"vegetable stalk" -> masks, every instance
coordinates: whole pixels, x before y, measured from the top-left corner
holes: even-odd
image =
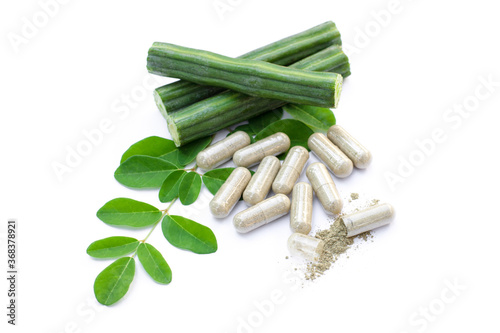
[[[166,116],[169,131],[176,145],[180,146],[197,139],[214,133],[221,129],[225,128],[271,110],[281,107],[287,103],[281,100],[254,97],[231,91],[226,91],[214,96],[184,108]],[[348,58],[343,52],[340,46],[334,45],[302,60],[293,64],[289,67],[314,71],[326,71],[340,74],[345,77],[350,76],[350,68]]]
[[[291,64],[333,45],[341,45],[340,34],[336,26],[333,22],[329,21],[302,32],[280,40],[240,56],[241,59],[254,59],[286,66]],[[203,86],[183,80],[180,80],[157,88],[154,93],[155,101],[160,111],[165,117],[167,113],[171,113],[207,98],[215,95],[225,90],[224,88],[209,86]]]
[[[317,72],[300,69],[293,67],[287,67],[256,60],[231,58],[218,54],[167,43],[155,42],[148,52],[147,67],[150,73],[183,79],[203,85],[218,86],[248,95],[264,98],[277,99],[293,103],[325,107],[336,107],[339,99],[342,83],[342,76],[336,73]]]

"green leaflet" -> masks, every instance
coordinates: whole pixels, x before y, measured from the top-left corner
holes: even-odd
[[[211,229],[196,222],[181,216],[171,215],[164,216],[162,223],[162,230],[165,237],[173,246],[200,254],[205,254],[212,253],[217,251],[217,240]]]
[[[122,156],[120,163],[122,163],[132,156],[137,155],[142,155],[161,158],[165,155],[177,150],[177,148],[172,140],[167,139],[155,136],[151,136],[137,142],[130,146],[130,147]]]
[[[102,221],[107,224],[114,225],[135,227],[137,228],[149,226],[159,221],[162,215],[161,211],[157,209],[157,208],[146,203],[126,198],[117,198],[109,201],[102,207],[98,211],[96,215]]]
[[[266,127],[270,124],[281,119],[283,115],[283,111],[280,107],[279,109],[272,110],[265,113],[256,117],[252,118],[248,121],[248,124],[244,124],[237,127],[226,136],[228,136],[238,131],[243,131],[250,135],[251,140],[251,144],[255,142],[254,136],[260,131]]]
[[[299,145],[304,147],[309,150],[307,142],[309,137],[314,133],[310,128],[300,121],[293,119],[282,119],[271,124],[258,133],[255,137],[257,141],[262,139],[275,133],[280,132],[287,134],[290,139],[291,143],[291,147]],[[279,157],[283,159],[286,154],[281,154]]]
[[[131,253],[136,250],[139,245],[139,241],[135,238],[118,236],[116,237],[110,237],[93,242],[87,249],[87,254],[91,256],[91,257],[104,259],[109,258],[114,258],[126,255]]]
[[[227,134],[227,136],[228,136],[238,131],[243,131],[247,133],[250,137],[251,141],[251,143],[254,143],[255,141],[253,137],[253,136],[257,133],[253,131],[249,124],[245,124],[237,127],[232,131]]]
[[[163,284],[167,284],[171,282],[172,278],[172,272],[168,264],[163,257],[159,251],[150,244],[146,243],[140,243],[137,253],[139,260],[148,274],[157,282]]]
[[[186,166],[186,165],[181,164],[179,161],[179,150],[177,149],[166,154],[159,157],[159,158],[175,165],[180,169]]]
[[[114,175],[116,180],[123,185],[135,188],[159,188],[169,173],[179,168],[176,165],[155,157],[136,155],[129,158],[117,168]]]
[[[159,194],[159,199],[161,203],[169,202],[173,200],[179,196],[179,186],[183,177],[187,174],[185,170],[176,170],[169,174],[163,183],[160,189]]]
[[[194,172],[190,172],[185,174],[180,183],[178,191],[180,200],[183,205],[189,205],[195,202],[199,195],[201,188],[202,181],[201,177],[198,173]]]
[[[331,126],[335,125],[336,121],[334,114],[331,109],[312,106],[292,104],[288,104],[283,106],[283,110],[290,114],[293,118],[302,122],[308,126],[315,131],[320,132],[327,132]]]
[[[219,189],[227,179],[231,173],[235,168],[222,168],[218,169],[215,169],[207,172],[202,176],[203,182],[209,191],[214,195],[216,194]]]
[[[202,177],[203,182],[209,191],[214,195],[215,195],[220,188],[224,183],[235,168],[232,167],[228,168],[221,168],[212,170],[205,173]],[[249,170],[252,175],[256,172]]]
[[[190,143],[178,148],[179,153],[178,156],[178,160],[180,164],[185,166],[194,161],[198,153],[204,149],[209,145],[212,140],[212,136],[208,136],[203,138],[198,139]]]
[[[122,298],[127,292],[131,283],[133,280],[135,272],[135,260],[131,257],[125,257],[116,260],[102,271],[96,278],[94,285],[94,292],[97,300],[104,305],[112,305]]]
[[[249,119],[249,126],[255,134],[259,132],[269,125],[270,124],[277,121],[281,119],[283,115],[283,111],[280,107],[279,109],[272,110],[265,113],[256,117]]]

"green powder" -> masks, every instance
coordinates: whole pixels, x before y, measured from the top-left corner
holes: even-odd
[[[315,237],[324,241],[325,243],[324,249],[320,259],[316,262],[309,262],[307,265],[305,275],[306,280],[314,280],[325,273],[338,259],[343,254],[354,244],[354,238],[359,238],[365,241],[373,237],[370,232],[366,232],[356,236],[357,237],[347,237],[347,230],[341,219],[340,215],[330,226],[330,228],[316,232]]]

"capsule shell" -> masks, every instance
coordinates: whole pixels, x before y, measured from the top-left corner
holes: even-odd
[[[204,170],[210,170],[230,160],[235,152],[240,149],[249,145],[251,142],[250,136],[246,132],[238,131],[221,140],[198,153],[196,160],[197,165]]]
[[[296,255],[312,261],[316,261],[320,259],[322,253],[325,245],[324,241],[310,236],[299,233],[293,233],[289,238],[287,243],[289,250],[292,255]]]
[[[300,146],[293,146],[290,150],[281,168],[272,185],[272,188],[275,193],[289,194],[292,190],[295,183],[300,176],[309,157],[309,152],[304,147]]]
[[[212,200],[210,201],[209,206],[212,215],[217,218],[223,218],[229,215],[229,214],[241,197],[243,192],[251,178],[251,174],[249,170],[243,167],[239,167],[234,169],[226,181],[219,189]]]
[[[306,234],[310,232],[312,225],[312,217],[313,195],[313,191],[311,185],[305,182],[299,182],[293,187],[291,207],[290,216],[290,226],[293,232],[297,233]]]
[[[278,155],[288,150],[290,146],[290,140],[288,136],[282,132],[278,132],[254,143],[235,152],[233,156],[233,162],[238,166],[249,167],[258,163],[266,156],[274,155]]]
[[[389,204],[385,203],[367,208],[367,209],[350,214],[342,217],[342,221],[346,227],[347,231],[347,236],[350,237],[355,236],[364,232],[389,224],[393,219],[394,215],[394,211],[393,207]]]
[[[306,173],[307,177],[309,180],[315,193],[323,207],[326,211],[335,215],[339,214],[342,210],[343,206],[342,200],[338,192],[335,184],[330,174],[324,164],[318,162],[312,164],[307,168]]]
[[[274,156],[266,156],[261,162],[257,170],[251,179],[243,193],[243,199],[246,203],[250,205],[254,205],[264,200],[266,197],[279,170],[281,165],[279,159]]]
[[[364,169],[368,167],[372,160],[372,156],[369,150],[359,143],[352,135],[348,133],[345,129],[338,125],[333,125],[328,131],[327,135],[328,139],[342,151],[353,162],[355,167],[359,169]]]
[[[290,209],[290,199],[285,195],[281,194],[277,194],[235,215],[233,221],[234,226],[239,233],[246,233],[271,222],[287,214]]]
[[[336,146],[322,133],[314,133],[309,137],[308,142],[308,146],[318,158],[322,160],[328,167],[336,177],[340,178],[344,178],[349,176],[352,172],[353,168],[353,164],[351,160]]]

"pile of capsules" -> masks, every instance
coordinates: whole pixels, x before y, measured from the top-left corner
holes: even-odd
[[[312,223],[313,190],[327,214],[338,215],[342,211],[343,203],[329,170],[338,178],[348,177],[352,172],[354,167],[361,169],[367,168],[372,159],[371,153],[346,131],[341,126],[335,125],[328,130],[327,135],[315,133],[308,138],[308,147],[323,163],[312,163],[307,167],[306,175],[310,183],[304,182],[296,183],[306,165],[309,158],[309,151],[301,146],[295,146],[290,149],[290,139],[286,134],[279,132],[252,144],[249,135],[242,131],[235,132],[224,139],[210,146],[198,154],[196,160],[198,166],[204,170],[210,170],[232,159],[237,166],[217,192],[209,204],[210,210],[214,217],[221,218],[228,216],[241,197],[250,207],[235,215],[233,221],[236,230],[241,233],[246,233],[282,217],[290,212],[290,225],[293,232],[288,241],[289,250],[294,255],[299,255],[310,260],[318,260],[323,250],[324,242],[309,235]],[[342,217],[342,220],[350,237],[390,223],[395,212],[390,204],[380,204]],[[289,151],[282,165],[276,155]],[[260,163],[256,172],[252,175],[247,168]],[[266,199],[271,187],[275,195]],[[292,201],[287,197],[292,192]]]

